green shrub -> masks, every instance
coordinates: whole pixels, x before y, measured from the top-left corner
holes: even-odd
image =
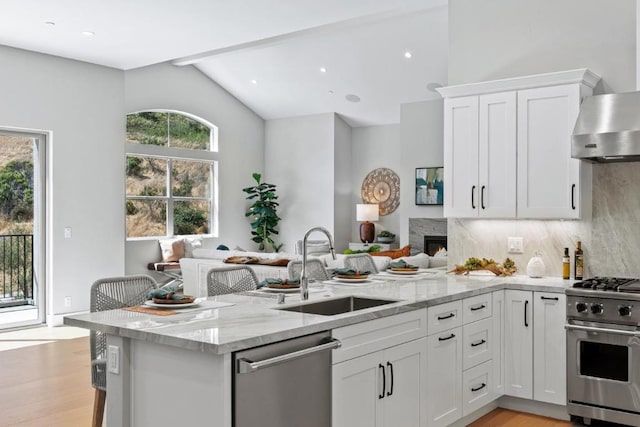
[[[31,161],[18,161],[14,160],[7,163],[4,167],[0,168],[0,213],[10,220],[23,221],[31,220],[33,217],[33,165]]]
[[[176,203],[174,206],[174,234],[179,235],[197,234],[199,230],[198,229],[206,225],[207,221],[206,213],[196,208],[194,208],[184,203]]]

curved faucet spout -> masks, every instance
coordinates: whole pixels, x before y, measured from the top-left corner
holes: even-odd
[[[331,233],[326,228],[322,227],[313,227],[306,232],[303,238],[302,243],[302,268],[300,278],[300,284],[301,300],[308,300],[308,281],[306,268],[307,260],[307,241],[310,234],[314,232],[321,232],[325,234],[329,240],[330,250],[333,259],[336,259],[333,240]]]

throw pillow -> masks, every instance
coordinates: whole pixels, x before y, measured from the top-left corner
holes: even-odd
[[[419,253],[415,255],[407,257],[402,257],[397,260],[404,260],[406,263],[414,265],[420,268],[426,269],[430,267],[430,258],[427,254],[423,253]]]
[[[185,244],[183,239],[167,239],[159,241],[160,245],[162,254],[162,262],[176,262],[183,258],[185,254]]]
[[[185,249],[184,252],[185,252],[184,257],[191,258],[193,258],[193,250],[199,248],[203,247],[203,242],[202,238],[198,237],[185,237],[184,240]]]
[[[402,257],[410,256],[411,245],[408,245],[400,249],[394,250],[372,252],[368,253],[373,256],[385,256],[389,257],[393,259],[397,258]]]

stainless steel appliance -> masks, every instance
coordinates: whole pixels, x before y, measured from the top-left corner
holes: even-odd
[[[234,372],[233,391],[233,426],[238,427],[331,427],[331,349],[340,347],[340,342],[331,338],[330,332],[322,332],[234,353],[233,362]]]
[[[596,277],[575,284],[573,288],[566,290],[567,300],[567,404],[569,415],[583,417],[586,425],[595,419],[636,426],[640,425],[640,285],[639,279]]]
[[[598,95],[585,97],[581,105],[579,115],[572,136],[572,157],[598,163],[640,161],[640,97],[640,91],[623,93]]]

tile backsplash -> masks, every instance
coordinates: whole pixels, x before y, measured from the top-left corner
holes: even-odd
[[[448,245],[449,267],[463,263],[469,257],[492,258],[501,263],[507,256],[515,261],[521,274],[526,274],[527,263],[535,253],[539,252],[545,264],[547,276],[561,277],[563,248],[569,247],[571,256],[571,277],[573,277],[573,254],[577,240],[582,241],[586,267],[584,276],[603,275],[640,277],[640,163],[619,163],[613,164],[593,165],[593,197],[592,218],[588,220],[492,220],[448,219]],[[507,239],[511,236],[524,238],[524,254],[507,254]]]

